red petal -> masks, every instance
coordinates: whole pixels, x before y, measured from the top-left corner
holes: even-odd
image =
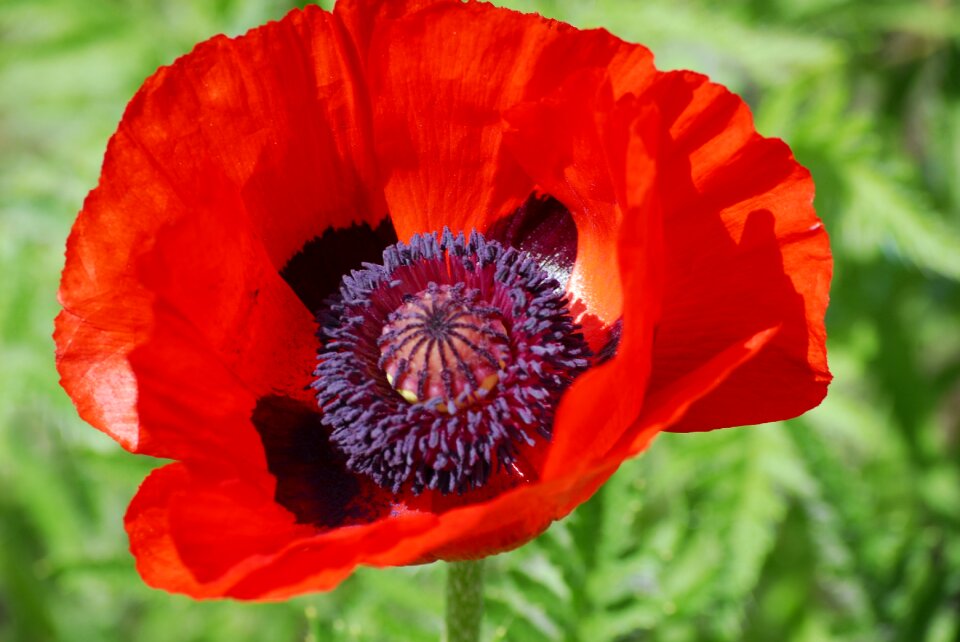
[[[220,466],[266,470],[263,448],[249,418],[256,399],[246,386],[225,365],[203,336],[170,307],[160,304],[153,310],[157,326],[147,341],[129,354],[129,364],[135,376],[139,398],[137,406],[140,424],[137,450],[160,457],[205,462]]]
[[[478,3],[438,3],[428,8],[375,24],[372,31],[354,35],[361,47],[369,41],[368,72],[374,106],[374,122],[378,155],[385,180],[385,193],[401,240],[416,232],[437,230],[446,225],[455,230],[485,229],[491,222],[516,208],[536,187],[504,146],[504,115],[517,104],[536,101],[588,70],[604,70],[610,64],[623,65],[640,62],[635,52],[625,56],[623,43],[603,31],[581,32],[562,24]],[[361,23],[346,12],[348,25]]]
[[[128,450],[137,451],[139,446],[139,428],[136,410],[136,381],[125,357],[130,346],[136,339],[136,329],[117,328],[108,333],[91,323],[92,319],[80,317],[64,310],[56,318],[54,338],[57,348],[57,364],[61,384],[71,397],[81,418],[112,437]],[[118,304],[115,309],[122,309]]]
[[[145,338],[151,321],[151,296],[131,268],[150,245],[153,233],[170,218],[185,215],[185,209],[172,189],[164,189],[163,176],[124,131],[119,131],[110,142],[100,186],[89,195],[68,239],[65,265],[59,295],[63,310],[57,318],[54,337],[57,347],[57,366],[63,386],[75,403],[82,418],[109,434],[130,450],[139,451],[139,428],[136,407],[136,381],[126,359],[134,346]],[[149,223],[145,220],[149,215],[155,219]],[[110,180],[111,174],[123,180]]]
[[[152,294],[155,308],[151,340],[159,353],[166,349],[156,336],[165,332],[167,323],[187,323],[196,335],[197,350],[211,352],[218,364],[240,380],[255,397],[277,392],[312,401],[312,394],[307,390],[316,364],[316,327],[313,315],[281,278],[270,262],[258,238],[239,227],[225,228],[219,216],[196,212],[191,218],[170,224],[156,234],[154,249],[143,256],[136,267],[140,278]],[[197,244],[195,238],[218,240],[215,244]]]
[[[649,95],[659,106],[672,140],[661,153],[660,171],[663,198],[666,269],[663,314],[657,329],[651,390],[658,391],[699,366],[729,345],[774,324],[782,326],[775,339],[731,378],[689,411],[682,423],[670,430],[689,431],[786,419],[815,406],[824,397],[830,377],[826,364],[824,318],[832,265],[827,235],[812,206],[813,185],[808,172],[795,161],[788,147],[779,140],[764,139],[755,132],[749,110],[737,96],[697,75],[685,72],[666,74]]]
[[[436,517],[429,514],[406,514],[364,525],[319,532],[314,527],[295,524],[293,516],[277,505],[262,483],[233,476],[220,476],[179,463],[156,470],[144,482],[127,512],[126,525],[139,571],[149,585],[198,597],[229,596],[250,599],[279,598],[312,590],[333,589],[358,563],[383,555],[393,555],[398,563],[410,563],[419,549],[403,552],[402,545],[410,534],[428,531],[436,524]],[[391,553],[400,542],[401,548]]]
[[[578,238],[576,257],[569,287],[575,310],[585,308],[589,319],[580,319],[587,330],[611,325],[622,315],[623,297],[620,281],[609,276],[617,273],[618,255],[616,250],[622,215],[602,138],[603,120],[613,110],[610,89],[596,73],[585,73],[570,79],[548,98],[516,107],[505,116],[511,127],[506,139],[512,154],[542,189],[564,203],[571,213],[577,226]],[[598,347],[595,339],[590,345]]]
[[[236,480],[222,481],[199,475],[183,464],[172,464],[154,471],[143,483],[127,512],[126,526],[139,572],[150,586],[200,597],[222,596],[251,568],[262,562],[253,556],[276,552],[293,538],[308,534],[310,529],[294,524],[292,518],[258,488]]]
[[[189,203],[210,190],[210,183],[229,185],[239,201],[220,205],[224,223],[249,225],[263,243],[277,270],[308,240],[328,229],[366,221],[374,226],[386,214],[377,178],[370,134],[368,98],[357,61],[338,20],[312,5],[233,40],[220,36],[198,45],[194,51],[150,78],[130,104],[121,126],[166,174],[170,187]]]
[[[721,386],[743,366],[753,360],[776,336],[781,327],[775,327],[761,331],[746,339],[730,346],[688,374],[647,397],[640,417],[604,457],[610,459],[625,458],[633,456],[644,450],[658,433],[682,422],[690,409]]]
[[[438,558],[452,559],[481,556],[516,546],[541,532],[549,523],[586,499],[613,472],[611,467],[544,486],[526,486],[499,497],[494,502],[455,510],[441,516],[406,511],[368,524],[322,532],[293,523],[293,517],[278,507],[260,485],[234,477],[217,477],[178,462],[155,471],[144,482],[126,515],[126,525],[139,572],[150,586],[198,597],[230,596],[245,599],[277,599],[309,591],[332,589],[360,563],[384,566],[406,564]]]
[[[651,367],[651,350],[654,327],[660,314],[662,243],[660,197],[656,189],[659,118],[657,113],[627,100],[617,112],[609,114],[608,132],[597,132],[597,146],[602,146],[604,153],[601,158],[605,166],[620,165],[615,172],[608,175],[609,189],[618,194],[617,201],[624,204],[625,213],[616,230],[618,235],[613,244],[617,251],[606,251],[617,257],[616,280],[627,295],[623,301],[621,334],[615,356],[610,362],[592,369],[577,379],[561,400],[554,428],[554,438],[544,476],[551,478],[602,456],[636,420],[643,406],[646,386]]]
[[[436,4],[457,4],[461,0],[337,0],[334,9],[334,15],[341,19],[355,43],[361,58],[365,61],[370,48],[371,41],[379,24],[385,21],[391,21],[421,10]]]
[[[157,296],[196,327],[221,359],[257,390],[270,386],[289,389],[293,378],[302,386],[303,346],[292,343],[313,340],[308,312],[285,290],[275,273],[303,243],[330,227],[364,221],[375,224],[385,212],[372,157],[364,83],[356,82],[358,62],[342,46],[344,35],[337,19],[313,7],[256,30],[239,39],[214,38],[149,79],[134,98],[108,148],[99,187],[90,194],[70,236],[60,294],[64,309],[56,323],[57,360],[62,382],[84,418],[132,450],[146,452],[137,419],[135,379],[126,358],[147,337]],[[162,439],[159,433],[146,440],[156,445]]]

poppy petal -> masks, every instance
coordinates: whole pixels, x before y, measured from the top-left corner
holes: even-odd
[[[597,72],[572,77],[547,98],[515,107],[505,116],[510,128],[505,138],[512,154],[542,189],[566,205],[578,227],[578,246],[569,288],[575,311],[580,305],[588,311],[589,319],[580,319],[593,346],[597,345],[596,328],[612,325],[622,315],[623,297],[619,280],[609,278],[618,271],[618,253],[610,249],[616,247],[622,216],[601,135],[604,124],[596,122],[612,111],[612,92]]]
[[[564,517],[577,506],[585,501],[616,471],[621,461],[605,460],[591,468],[578,469],[577,473],[518,487],[501,494],[487,502],[461,507],[440,515],[437,527],[417,538],[412,538],[408,546],[423,548],[420,561],[440,559],[450,561],[475,559],[511,550],[531,540],[540,534],[553,522]]]
[[[827,235],[813,208],[813,184],[808,171],[798,164],[783,141],[762,138],[755,132],[749,110],[739,97],[691,72],[666,73],[648,95],[658,105],[671,139],[661,155],[660,179],[663,186],[665,273],[663,308],[654,346],[651,392],[664,388],[734,342],[772,325],[783,325],[775,338],[752,360],[688,412],[683,421],[670,430],[691,431],[778,420],[795,416],[819,403],[831,378],[826,363],[824,318],[832,265]]]
[[[57,348],[56,361],[62,385],[74,402],[81,417],[94,426],[110,435],[129,450],[140,452],[136,381],[127,359],[131,350],[146,337],[150,326],[151,296],[130,269],[149,246],[152,234],[171,217],[187,215],[185,209],[150,159],[142,153],[122,128],[111,140],[104,163],[104,177],[122,176],[122,180],[103,179],[102,184],[88,196],[67,242],[66,261],[58,297],[64,309],[57,317],[54,336]],[[144,213],[142,217],[124,215],[136,212]],[[149,218],[155,218],[148,224],[139,218]]]
[[[253,554],[266,555],[279,549],[293,538],[308,534],[309,528],[294,524],[292,518],[259,489],[236,480],[219,480],[200,474],[183,463],[175,463],[153,471],[143,483],[128,509],[125,520],[133,554],[136,558],[138,571],[149,585],[198,597],[221,597],[258,561]],[[222,537],[224,532],[230,532],[230,538]]]
[[[633,457],[646,448],[658,433],[682,422],[685,416],[699,401],[708,396],[763,350],[776,336],[781,328],[777,326],[759,332],[745,340],[730,346],[685,376],[646,398],[643,410],[639,419],[605,457],[624,458]]]
[[[613,243],[618,261],[614,268],[619,276],[616,280],[629,296],[623,298],[620,336],[614,357],[608,362],[593,368],[578,378],[564,395],[557,413],[554,441],[545,474],[548,478],[568,468],[571,461],[588,460],[605,452],[637,419],[643,405],[647,379],[650,373],[653,330],[659,318],[659,303],[662,287],[659,263],[662,259],[661,198],[657,188],[657,158],[659,143],[659,116],[656,111],[629,100],[608,116],[610,131],[597,134],[596,146],[604,150],[600,160],[607,166],[620,164],[608,177],[610,190],[619,194],[617,201],[623,204],[626,214],[617,216],[620,220]],[[584,438],[584,426],[590,426],[589,438]],[[618,394],[610,395],[609,390],[617,390]]]
[[[420,547],[409,548],[410,535],[428,532],[436,525],[436,517],[428,513],[406,513],[399,517],[378,520],[366,525],[324,531],[295,523],[293,515],[281,508],[256,480],[212,473],[209,469],[176,463],[154,471],[141,486],[126,515],[126,526],[139,571],[149,585],[197,597],[235,597],[245,599],[277,599],[312,590],[331,590],[360,563],[388,559],[394,564],[411,563],[421,552]]]
[[[601,30],[585,32],[533,15],[520,14],[481,3],[440,3],[375,25],[372,31],[355,36],[361,48],[368,42],[367,71],[374,106],[374,127],[387,201],[399,236],[403,240],[418,232],[450,228],[456,230],[486,229],[493,221],[516,209],[536,187],[504,145],[504,115],[518,104],[535,101],[587,70],[605,70],[614,60],[618,66],[626,60],[652,70],[651,57],[623,56],[625,44]],[[359,21],[345,16],[348,25]]]
[[[139,395],[137,407],[139,419],[138,451],[161,457],[199,462],[241,469],[266,470],[263,447],[249,420],[255,397],[228,368],[200,332],[173,309],[161,303],[153,311],[158,325],[145,341],[129,354],[129,364],[136,378]]]
[[[461,0],[337,0],[334,7],[333,12],[343,23],[350,34],[362,59],[365,60],[375,31],[379,23],[395,20],[437,4],[448,3],[456,3]]]
[[[379,186],[369,124],[369,102],[359,64],[338,20],[312,5],[234,39],[216,37],[197,46],[193,52],[152,76],[132,101],[121,124],[165,172],[181,197],[189,201],[208,189],[210,182],[229,184],[240,200],[223,208],[224,221],[249,223],[278,270],[308,240],[327,230],[365,221],[374,228],[386,213]]]
[[[275,392],[312,401],[308,387],[313,378],[317,345],[314,316],[272,266],[257,237],[238,226],[226,230],[218,216],[197,212],[191,218],[169,224],[155,235],[155,247],[143,256],[136,267],[140,278],[153,297],[155,308],[165,308],[165,320],[154,314],[154,328],[150,337],[160,352],[165,348],[157,337],[166,331],[166,320],[189,324],[202,341],[197,348],[209,347],[222,366],[243,382],[255,397]],[[219,239],[213,246],[192,242],[195,237]]]
[[[238,332],[241,319],[257,328],[272,325],[275,335],[291,337],[302,330],[308,313],[265,276],[269,269],[279,270],[304,242],[330,228],[363,221],[375,228],[386,212],[371,152],[368,102],[357,62],[339,21],[317,8],[309,8],[236,39],[214,38],[148,79],[131,103],[107,150],[99,187],[90,194],[70,236],[60,294],[63,310],[56,323],[57,361],[62,383],[75,402],[82,417],[133,451],[148,452],[141,443],[134,375],[126,358],[149,334],[155,285],[162,282],[168,299],[181,312],[190,307],[192,323],[210,313],[203,331],[222,357],[272,379],[284,368],[256,366],[277,344],[250,346],[250,340],[262,342],[269,332]],[[256,312],[246,317],[215,308],[231,296],[225,291],[205,303],[201,294],[214,291],[221,268],[234,279],[240,261],[259,259],[244,278],[231,303],[233,313],[244,306]],[[183,267],[210,272],[177,273],[178,283],[156,271],[161,257],[184,251],[197,262]],[[242,241],[243,256],[231,256],[227,244],[217,244],[225,236]],[[256,295],[269,299],[271,310],[240,299]],[[159,236],[177,243],[154,251]],[[142,263],[149,285],[131,267]],[[195,220],[207,226],[201,233],[190,234]]]

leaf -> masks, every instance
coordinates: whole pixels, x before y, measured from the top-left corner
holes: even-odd
[[[863,259],[882,252],[902,257],[922,268],[960,281],[960,230],[948,224],[932,212],[924,195],[910,190],[893,179],[869,167],[856,164],[847,168],[845,176],[851,191],[849,209],[845,212],[840,231],[844,245]]]

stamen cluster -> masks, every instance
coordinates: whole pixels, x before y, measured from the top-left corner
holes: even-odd
[[[483,486],[496,471],[520,475],[516,464],[521,450],[550,440],[555,408],[563,391],[589,364],[590,351],[569,313],[562,288],[528,254],[487,240],[476,231],[467,238],[445,230],[440,238],[433,234],[415,235],[408,244],[398,243],[385,250],[382,265],[368,264],[343,277],[339,295],[320,316],[322,345],[314,386],[333,443],[346,454],[349,469],[367,475],[396,494],[406,487],[418,494],[426,489],[463,493]]]

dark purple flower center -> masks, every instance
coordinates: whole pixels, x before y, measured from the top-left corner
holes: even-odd
[[[570,315],[561,285],[529,254],[488,241],[476,232],[468,238],[445,231],[443,235],[415,235],[408,244],[398,243],[385,249],[381,266],[368,263],[343,278],[338,296],[320,316],[322,345],[314,385],[332,443],[346,455],[348,469],[367,475],[396,494],[406,487],[418,494],[425,489],[462,493],[482,487],[495,472],[519,475],[516,463],[522,449],[535,447],[550,440],[555,408],[563,391],[588,364],[590,351]]]

